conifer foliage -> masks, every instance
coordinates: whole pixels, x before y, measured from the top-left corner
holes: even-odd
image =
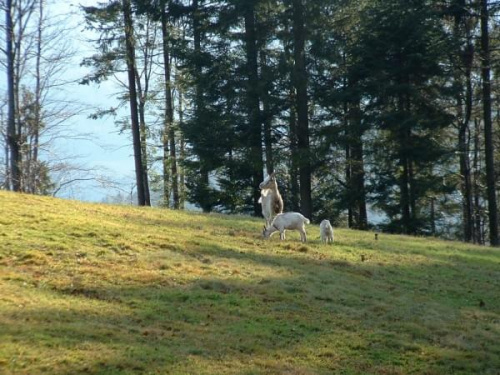
[[[500,105],[498,42],[499,35],[499,2],[482,0],[347,0],[219,0],[126,0],[101,2],[98,7],[84,7],[88,27],[100,36],[95,40],[96,53],[83,61],[93,72],[82,80],[89,84],[128,73],[127,88],[120,98],[133,110],[123,129],[132,130],[140,204],[149,204],[149,190],[160,191],[162,205],[178,209],[188,201],[206,212],[245,213],[260,216],[259,184],[267,174],[275,172],[287,211],[298,210],[314,221],[329,218],[333,223],[365,230],[371,228],[399,233],[436,235],[480,243],[498,244],[497,194],[498,172],[496,167]],[[20,172],[15,161],[18,150],[9,116],[6,146],[11,156],[10,175],[13,183]],[[7,55],[12,42],[6,37]]]

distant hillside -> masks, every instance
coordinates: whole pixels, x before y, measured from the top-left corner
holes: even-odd
[[[91,204],[0,191],[0,374],[390,374],[497,374],[500,367],[500,250],[444,241],[382,234],[375,241],[373,233],[338,229],[334,246],[320,244],[317,224],[307,226],[309,242],[301,245],[298,233],[290,232],[283,243],[276,234],[268,242],[260,238],[263,220],[244,217],[181,212],[162,209]]]

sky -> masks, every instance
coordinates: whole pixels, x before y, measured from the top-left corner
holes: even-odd
[[[113,98],[118,90],[117,84],[111,81],[98,84],[83,85],[75,84],[71,85],[68,95],[79,101],[83,101],[91,109],[74,117],[67,125],[73,134],[85,133],[89,135],[90,139],[68,139],[60,142],[58,148],[63,154],[77,156],[77,163],[85,168],[94,169],[98,175],[114,182],[113,187],[94,181],[80,181],[68,185],[58,196],[65,198],[100,202],[110,196],[114,196],[119,193],[129,195],[135,184],[135,177],[132,145],[128,133],[120,134],[113,117],[104,118],[95,120],[88,117],[95,108],[108,108],[116,105],[117,101]],[[83,27],[84,23],[82,12],[78,10],[80,5],[88,6],[97,5],[98,1],[94,0],[81,0],[79,1],[61,2],[57,1],[57,12],[65,13],[74,12],[70,19],[72,33],[68,36],[78,51],[74,67],[68,73],[71,79],[77,80],[85,75],[87,69],[79,66],[83,57],[93,54],[92,44],[87,41],[91,36]]]

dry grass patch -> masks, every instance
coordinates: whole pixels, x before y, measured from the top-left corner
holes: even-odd
[[[381,234],[378,241],[369,233],[337,229],[335,245],[320,244],[318,225],[308,226],[308,244],[302,244],[291,234],[284,243],[275,237],[265,241],[259,237],[263,221],[239,216],[210,215],[146,208],[100,205],[0,192],[0,373],[11,374],[151,374],[332,374],[495,374],[500,366],[500,253],[495,250],[457,243]]]

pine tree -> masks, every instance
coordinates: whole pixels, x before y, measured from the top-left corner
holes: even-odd
[[[457,145],[459,156],[460,180],[460,186],[462,197],[463,237],[464,241],[469,242],[473,241],[474,235],[472,173],[470,154],[471,149],[470,140],[470,136],[471,132],[470,125],[472,119],[473,101],[473,84],[472,79],[474,56],[475,55],[472,37],[472,26],[475,21],[471,13],[470,7],[465,0],[457,0],[451,3],[445,15],[450,17],[452,26],[452,35],[456,51],[451,57],[451,63],[454,70],[453,85],[456,109],[456,125],[458,132],[458,137]]]
[[[447,151],[440,140],[441,130],[448,126],[452,118],[446,111],[440,99],[447,95],[442,84],[446,74],[439,63],[445,59],[447,41],[441,27],[437,12],[428,1],[417,0],[407,1],[392,0],[388,2],[374,2],[366,11],[362,20],[363,30],[358,50],[363,69],[361,83],[370,102],[368,109],[372,123],[378,125],[382,142],[378,145],[385,148],[379,154],[378,165],[373,169],[378,174],[377,189],[379,206],[384,208],[391,219],[393,228],[404,233],[419,233],[425,228],[421,202],[429,191],[439,188],[438,179],[432,174],[433,166],[443,158]],[[395,184],[399,189],[394,195]]]
[[[300,193],[300,212],[308,218],[312,218],[311,175],[312,175],[310,149],[309,119],[309,115],[308,83],[305,46],[306,42],[305,8],[303,0],[292,0],[292,18],[294,61],[293,80],[296,93],[297,133],[297,147],[300,158],[299,167]]]
[[[259,215],[261,210],[259,202],[260,194],[258,186],[263,179],[263,161],[262,138],[262,118],[260,108],[260,94],[261,92],[259,79],[258,66],[257,36],[255,14],[255,5],[253,1],[243,3],[242,10],[244,14],[244,39],[246,58],[246,64],[247,84],[246,88],[247,104],[247,108],[249,121],[248,132],[250,142],[249,146],[250,150],[249,157],[251,161],[252,171],[252,183],[253,187],[252,198],[254,215]]]
[[[320,161],[322,174],[329,173],[338,175],[327,184],[321,184],[321,189],[314,199],[318,208],[324,207],[324,200],[334,200],[334,208],[330,215],[336,215],[339,210],[347,210],[347,223],[349,227],[364,229],[368,227],[367,212],[367,197],[365,165],[365,134],[367,130],[364,103],[359,75],[363,65],[358,59],[356,47],[360,20],[358,11],[366,5],[360,0],[355,8],[352,3],[342,5],[325,0],[324,4],[318,3],[315,12],[311,41],[311,54],[315,64],[313,69],[312,91],[313,101],[320,104],[322,109],[318,115],[323,125],[317,130],[322,139],[322,144],[317,152]],[[320,215],[327,217],[329,213],[325,212]],[[331,168],[324,168],[327,164]],[[341,177],[341,170],[345,172]],[[326,194],[328,198],[322,199]]]

